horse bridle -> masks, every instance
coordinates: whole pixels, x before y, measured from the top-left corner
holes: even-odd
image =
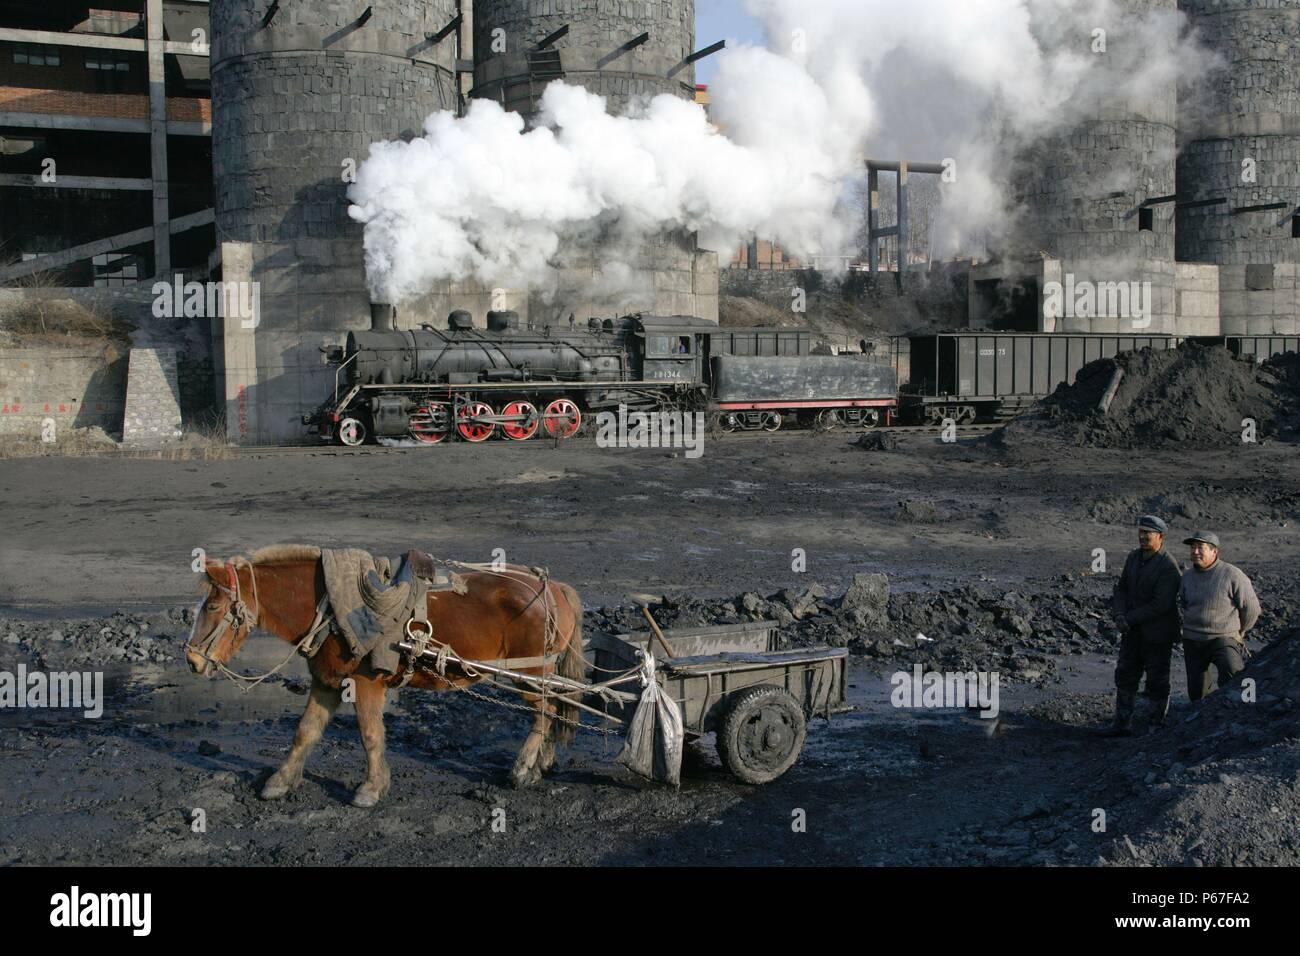
[[[246,626],[253,627],[257,622],[257,615],[243,602],[236,565],[232,563],[227,565],[230,587],[216,586],[229,595],[231,600],[220,622],[199,644],[195,646],[193,634],[184,647],[186,651],[193,651],[196,655],[219,668],[224,668],[224,663],[210,656],[210,652],[215,644],[227,630],[233,628],[235,633]],[[255,596],[256,592],[255,572],[251,563],[249,565]]]
[[[227,564],[230,586],[215,585],[231,597],[230,604],[218,625],[196,646],[192,636],[184,647],[217,668],[220,674],[230,679],[246,691],[266,680],[287,666],[295,654],[302,653],[310,659],[318,651],[324,638],[330,633],[332,617],[328,610],[328,591],[318,602],[314,621],[310,629],[279,664],[261,675],[250,676],[237,673],[210,654],[212,648],[224,633],[232,627],[236,634],[246,626],[251,628],[257,625],[259,615],[251,611],[242,599],[236,559]],[[241,559],[249,568],[254,600],[260,610],[254,563],[245,559]]]

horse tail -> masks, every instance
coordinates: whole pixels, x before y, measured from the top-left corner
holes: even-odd
[[[583,655],[582,618],[582,606],[580,598],[576,591],[567,585],[557,583],[574,617],[574,622],[561,657],[558,670],[560,676],[585,683],[587,679],[587,665]],[[556,711],[561,720],[553,724],[555,743],[563,745],[571,744],[576,734],[576,724],[580,717],[579,708],[569,701],[557,702]]]

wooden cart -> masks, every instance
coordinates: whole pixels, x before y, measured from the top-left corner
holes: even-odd
[[[624,634],[594,633],[588,647],[599,676],[638,667],[638,651],[654,653],[658,681],[679,707],[688,740],[716,731],[718,753],[725,767],[737,778],[750,784],[763,784],[779,778],[798,759],[806,737],[808,719],[847,710],[845,673],[847,650],[823,647],[778,651],[775,624],[755,623],[669,630],[663,632],[674,656],[670,656],[649,631]],[[629,722],[636,703],[619,701],[596,703],[612,718],[624,723]]]

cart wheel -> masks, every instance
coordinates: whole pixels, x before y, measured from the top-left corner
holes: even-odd
[[[721,761],[734,776],[747,783],[764,784],[777,779],[797,760],[806,738],[806,721],[802,710],[793,697],[782,688],[771,685],[758,685],[735,693],[717,734],[717,748]]]

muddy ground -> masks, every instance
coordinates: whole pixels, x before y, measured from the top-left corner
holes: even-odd
[[[217,463],[83,458],[0,461],[5,526],[0,544],[0,667],[102,668],[110,696],[98,721],[58,711],[0,711],[0,863],[407,863],[1294,864],[1300,861],[1300,678],[1288,635],[1300,619],[1297,583],[1300,466],[1294,445],[1268,444],[1218,451],[1149,453],[1040,446],[1010,450],[982,440],[947,444],[912,434],[890,452],[855,448],[846,434],[711,439],[698,460],[667,451],[601,450],[592,443],[253,453]],[[515,793],[504,780],[527,723],[523,714],[459,696],[404,693],[390,704],[388,723],[393,792],[369,812],[346,803],[365,766],[350,706],[344,705],[314,756],[302,787],[283,803],[260,802],[256,788],[287,751],[307,686],[302,664],[248,693],[191,675],[178,656],[187,628],[180,612],[196,600],[193,548],[217,557],[289,540],[394,553],[416,545],[446,558],[484,562],[495,548],[577,586],[596,621],[633,590],[731,604],[748,592],[766,599],[818,583],[832,604],[860,572],[884,572],[901,617],[876,632],[849,636],[852,712],[812,724],[802,760],[777,783],[752,789],[725,776],[707,738],[692,747],[680,791],[641,780],[612,761],[619,742],[585,732],[540,789]],[[969,645],[996,651],[1006,672],[996,724],[963,712],[893,708],[888,675],[910,668],[909,617],[927,595],[970,587],[1099,615],[1111,577],[1090,572],[1096,549],[1105,549],[1113,576],[1133,541],[1132,517],[1155,507],[1181,532],[1208,524],[1225,539],[1225,556],[1254,576],[1264,603],[1258,702],[1188,706],[1177,653],[1172,724],[1127,740],[1103,743],[1091,734],[1108,711],[1113,652],[1095,617],[1084,636],[1039,641],[1039,616],[989,614],[928,635],[961,663]],[[237,660],[248,671],[278,663],[286,646],[262,635]],[[206,833],[192,832],[193,809],[206,811]],[[806,552],[807,572],[791,571],[794,548]],[[491,829],[495,808],[504,809],[505,833]],[[795,643],[808,626],[782,628]]]

